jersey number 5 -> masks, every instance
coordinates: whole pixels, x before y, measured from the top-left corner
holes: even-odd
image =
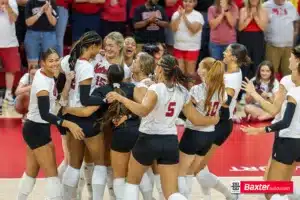
[[[165,114],[166,117],[172,117],[173,116],[175,112],[176,102],[170,102],[168,106],[168,110]]]

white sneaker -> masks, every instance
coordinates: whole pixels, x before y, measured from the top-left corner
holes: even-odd
[[[4,100],[4,102],[11,106],[15,105],[14,104],[14,100],[12,96],[13,95],[7,95]]]

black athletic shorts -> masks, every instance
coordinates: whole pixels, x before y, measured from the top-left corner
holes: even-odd
[[[23,137],[27,145],[33,150],[37,148],[41,147],[51,142],[52,141],[51,137],[50,128],[50,124],[48,123],[39,123],[28,120],[26,120],[23,127]]]
[[[220,120],[218,124],[215,127],[215,139],[214,144],[220,146],[225,142],[232,132],[233,128],[233,123],[232,119],[228,119],[230,120]]]
[[[198,131],[186,128],[180,142],[179,147],[180,151],[186,154],[190,155],[194,155],[196,154],[200,156],[205,156],[210,149],[213,143],[214,143],[214,139],[215,135],[214,132],[206,132]]]
[[[140,134],[139,130],[140,120],[138,119],[134,119],[132,120],[127,120],[124,124],[120,125],[120,127],[113,128],[113,133],[112,140],[111,149],[117,152],[121,152],[125,153],[126,152],[130,152],[133,148]]]
[[[272,158],[277,161],[284,164],[288,165],[292,165],[295,162],[299,162],[300,160],[300,139],[291,138],[277,137],[276,137],[274,141],[273,146]]]
[[[157,160],[158,165],[159,164],[167,165],[178,164],[179,160],[178,141],[177,135],[153,135],[142,133],[140,133],[140,135],[132,151],[132,154],[137,161],[141,164],[145,166],[150,166],[154,162],[152,161]]]
[[[79,127],[81,127],[83,132],[84,132],[86,138],[92,137],[97,135],[100,133],[96,131],[95,132],[94,125],[96,121],[96,120],[93,115],[90,117],[79,117],[72,115],[68,114],[64,116],[64,120],[65,119],[72,122],[76,123]]]

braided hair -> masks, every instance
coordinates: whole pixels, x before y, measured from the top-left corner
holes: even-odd
[[[82,54],[83,52],[91,46],[93,45],[97,45],[97,46],[102,44],[102,39],[100,35],[94,31],[90,31],[83,34],[83,35],[74,45],[70,53],[70,57],[68,61],[69,63],[69,67],[71,71],[74,71],[77,60]]]
[[[162,67],[163,69],[163,73],[166,80],[171,82],[175,85],[174,86],[178,85],[177,86],[182,84],[183,85],[189,82],[190,82],[190,78],[184,75],[179,67],[179,66],[178,62],[174,56],[170,55],[164,55],[159,61],[157,64],[157,65]]]
[[[117,64],[111,64],[109,68],[107,73],[108,79],[108,84],[112,86],[114,89],[114,91],[123,96],[126,96],[125,92],[120,88],[120,86],[124,78],[124,70],[122,66]],[[106,124],[112,122],[113,119],[118,119],[125,115],[128,115],[130,112],[123,104],[117,101],[113,101],[109,106],[107,111],[103,117],[103,124]]]

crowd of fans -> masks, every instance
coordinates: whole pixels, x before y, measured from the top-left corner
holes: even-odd
[[[243,44],[247,47],[252,63],[248,66],[243,67],[243,76],[253,80],[261,93],[272,102],[272,96],[278,87],[278,79],[290,73],[289,66],[289,59],[292,47],[299,42],[299,29],[298,25],[300,5],[297,1],[271,0],[264,2],[258,0],[207,0],[101,0],[8,0],[7,4],[1,4],[0,13],[1,30],[0,35],[0,59],[5,72],[6,88],[3,99],[8,105],[13,105],[14,101],[13,85],[15,72],[20,71],[21,67],[28,66],[29,71],[37,68],[41,53],[50,48],[55,48],[61,56],[69,52],[65,51],[86,32],[92,30],[96,31],[103,38],[111,32],[116,31],[126,36],[133,36],[134,39],[127,40],[128,47],[124,54],[124,59],[129,67],[132,62],[132,56],[125,56],[129,54],[135,54],[140,51],[143,45],[148,43],[159,44],[162,52],[165,48],[178,59],[180,67],[185,73],[195,78],[197,63],[206,57],[210,56],[216,59],[222,60],[224,51],[228,45],[237,42]],[[246,112],[252,116],[259,115],[259,119],[268,119],[260,108],[244,94],[247,103]],[[30,84],[30,75],[28,79],[23,78],[19,83],[25,86]],[[25,61],[21,62],[21,58],[25,56]]]

